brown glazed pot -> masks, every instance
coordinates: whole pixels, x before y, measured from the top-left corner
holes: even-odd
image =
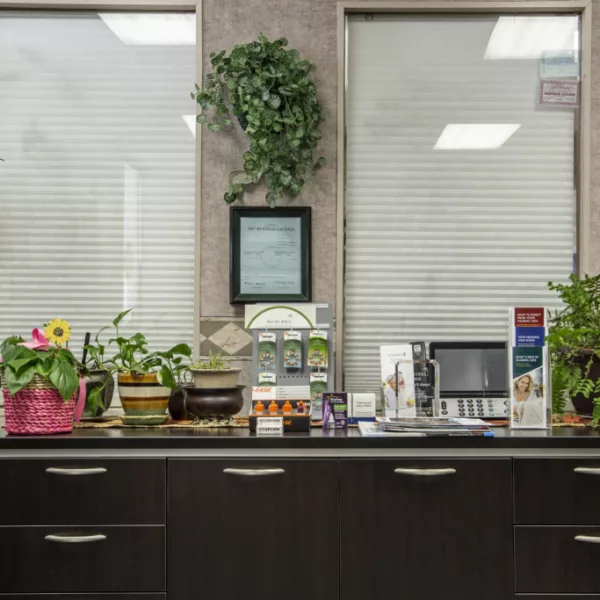
[[[119,373],[117,376],[118,390],[122,405],[126,415],[131,416],[143,416],[164,415],[167,407],[171,391],[159,383],[155,373],[143,374],[127,374]]]
[[[231,416],[240,412],[243,406],[243,390],[245,386],[238,385],[234,388],[206,389],[187,386],[174,391],[171,395],[169,402],[169,410],[173,419],[182,420],[195,416],[201,418]]]

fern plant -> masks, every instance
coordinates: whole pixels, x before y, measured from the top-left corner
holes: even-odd
[[[292,49],[286,50],[287,40],[283,38],[271,42],[261,33],[257,41],[235,46],[228,56],[225,50],[210,55],[213,71],[207,75],[202,89],[197,84],[192,96],[203,110],[197,117],[198,123],[206,125],[210,132],[231,131],[234,126],[234,115],[250,141],[249,150],[243,154],[243,169],[229,174],[229,187],[223,198],[228,204],[236,201],[243,193],[245,186],[258,183],[264,178],[269,189],[265,201],[273,208],[284,194],[297,196],[312,175],[326,163],[323,157],[315,158],[314,154],[321,136],[319,125],[323,120],[322,108],[316,97],[316,87],[309,74],[313,66]]]
[[[586,275],[582,278],[571,274],[569,284],[560,284],[548,283],[549,289],[557,292],[564,305],[562,309],[556,311],[551,315],[549,331],[547,339],[552,360],[552,391],[553,411],[560,414],[564,411],[566,397],[572,397],[580,394],[587,398],[594,397],[594,423],[597,424],[600,418],[600,380],[590,379],[590,371],[594,362],[600,359],[600,275],[592,277]]]

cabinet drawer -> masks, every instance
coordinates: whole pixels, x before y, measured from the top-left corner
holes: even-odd
[[[597,576],[597,567],[600,562],[600,527],[566,526],[540,527],[517,526],[515,530],[515,571],[517,592],[557,594],[600,594],[600,580]]]
[[[600,504],[600,460],[558,459],[516,459],[514,467],[515,508],[515,524],[547,525],[600,524],[600,516],[596,507]]]
[[[458,460],[342,460],[340,473],[341,531],[341,598],[346,600],[382,599],[395,596],[413,599],[509,600],[514,594],[513,580],[512,461],[508,459]]]
[[[24,459],[14,460],[0,460],[0,481],[9,482],[9,491],[0,495],[0,525],[81,525],[164,524],[166,509],[166,461],[159,459],[88,459],[50,460]]]
[[[0,527],[0,556],[2,560],[0,571],[0,590],[6,593],[102,592],[165,592],[165,532],[162,526],[127,527],[123,526],[105,527]]]

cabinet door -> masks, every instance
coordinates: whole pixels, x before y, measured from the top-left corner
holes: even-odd
[[[282,600],[330,600],[338,597],[339,558],[338,547],[338,465],[336,461],[263,461],[171,459],[168,465],[168,596],[177,600]]]
[[[341,600],[385,600],[396,597],[406,600],[444,600],[450,598],[465,600],[513,600],[512,560],[511,461],[507,459],[491,460],[341,461]]]

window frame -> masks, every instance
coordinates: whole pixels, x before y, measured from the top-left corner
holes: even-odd
[[[58,0],[0,0],[0,11],[7,10],[61,10],[89,12],[93,12],[110,9],[115,12],[181,12],[194,13],[196,17],[196,82],[203,81],[202,22],[202,0]],[[200,243],[201,209],[201,165],[202,127],[196,122],[195,143],[195,238],[194,261],[194,308],[193,331],[193,356],[199,356],[200,348]]]
[[[337,386],[344,390],[344,350],[345,308],[344,296],[345,280],[346,166],[346,134],[348,66],[347,59],[348,33],[348,15],[352,13],[391,13],[411,15],[511,14],[578,14],[581,19],[581,107],[579,113],[579,134],[576,144],[577,180],[577,272],[581,274],[588,273],[590,268],[591,212],[590,195],[591,187],[591,68],[592,22],[592,0],[533,0],[517,2],[458,1],[454,2],[399,0],[339,0],[337,6],[337,210],[336,297],[335,317],[336,377]]]

